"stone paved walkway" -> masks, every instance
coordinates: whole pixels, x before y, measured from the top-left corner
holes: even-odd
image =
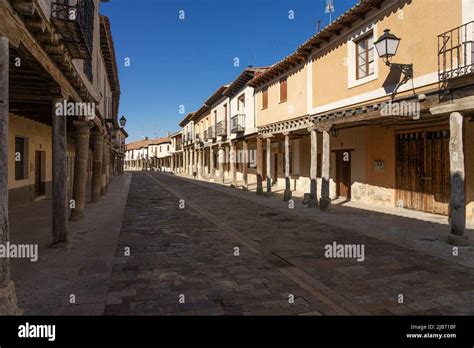
[[[348,314],[474,314],[474,273],[472,268],[409,249],[347,229],[330,226],[288,211],[277,210],[264,204],[264,197],[248,199],[171,175],[145,172],[133,174],[131,185],[105,308],[105,314],[175,314],[184,315],[235,314],[300,314],[317,315]],[[365,260],[326,258],[324,247],[335,242],[342,244],[360,244],[365,246]],[[398,295],[403,295],[403,304],[397,303]],[[289,295],[294,295],[294,303],[288,303]],[[180,199],[185,206],[183,210],[179,208]],[[239,256],[235,255],[235,247],[239,248]],[[130,257],[124,254],[129,247]]]

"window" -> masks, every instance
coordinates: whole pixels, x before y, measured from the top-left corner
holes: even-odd
[[[23,180],[28,178],[27,165],[27,155],[26,146],[27,142],[25,138],[19,137],[15,137],[15,180]]]
[[[286,77],[282,79],[281,79],[279,84],[280,90],[280,96],[279,101],[280,103],[288,101],[287,100],[287,79]]]
[[[262,90],[262,104],[261,108],[264,109],[266,109],[268,106],[268,89],[266,88]]]
[[[237,105],[237,109],[238,111],[242,110],[242,112],[245,108],[245,94],[243,94],[238,97]]]
[[[374,74],[374,53],[373,36],[373,32],[372,34],[367,35],[360,39],[355,42],[356,48],[356,79],[360,79],[368,76]]]

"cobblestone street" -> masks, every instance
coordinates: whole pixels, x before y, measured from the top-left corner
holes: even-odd
[[[311,315],[378,314],[385,315],[400,314],[474,314],[474,276],[471,268],[351,231],[326,225],[294,213],[296,209],[276,210],[263,203],[272,198],[256,197],[251,191],[239,196],[230,194],[231,188],[222,189],[221,185],[203,185],[188,179],[166,174],[139,172],[133,174],[105,309],[105,315],[176,315],[283,315],[304,314]],[[362,263],[353,258],[325,258],[325,245],[334,243],[343,244],[360,244],[365,246],[365,259]],[[397,302],[403,294],[403,303]]]

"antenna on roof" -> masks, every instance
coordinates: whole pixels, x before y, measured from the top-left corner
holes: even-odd
[[[321,25],[321,20],[319,19],[317,23],[317,33],[319,33],[321,28],[320,29]]]
[[[329,15],[329,25],[332,21],[332,14],[334,11],[334,0],[326,0],[325,13],[328,13]]]

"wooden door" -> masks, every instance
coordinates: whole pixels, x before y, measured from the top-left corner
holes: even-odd
[[[397,205],[410,209],[446,215],[448,215],[450,190],[449,159],[449,130],[445,129],[437,130],[421,130],[397,134],[396,139],[396,181],[397,193],[396,195]]]
[[[336,151],[336,193],[338,197],[344,197],[350,199],[351,197],[351,151],[347,150]]]

